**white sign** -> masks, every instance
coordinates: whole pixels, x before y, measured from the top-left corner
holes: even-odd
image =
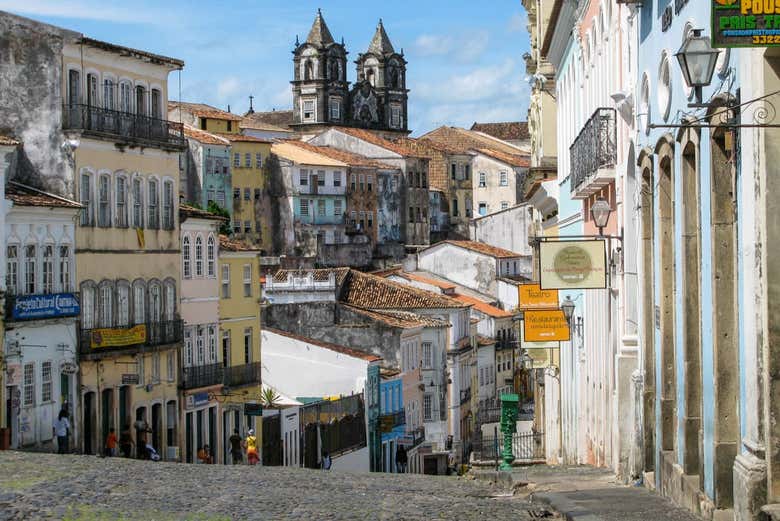
[[[78,373],[79,368],[78,364],[72,361],[66,360],[60,364],[60,370],[62,374],[71,375]]]

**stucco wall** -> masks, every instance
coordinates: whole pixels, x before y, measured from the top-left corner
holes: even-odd
[[[486,294],[495,295],[496,291],[495,283],[497,264],[494,258],[451,245],[445,245],[438,247],[433,247],[418,254],[418,268],[446,277],[456,283]]]
[[[492,214],[481,218],[477,218],[472,221],[471,232],[471,240],[481,242],[531,257],[533,253],[528,241],[528,232],[531,221],[529,214],[529,205],[521,204],[510,209]]]

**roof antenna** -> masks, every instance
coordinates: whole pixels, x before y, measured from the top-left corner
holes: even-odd
[[[250,95],[249,98],[250,105],[248,113],[252,114],[253,112],[254,114],[253,103],[253,95]]]

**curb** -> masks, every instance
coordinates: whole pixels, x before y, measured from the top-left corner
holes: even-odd
[[[542,493],[538,494],[534,494],[534,498],[546,504],[558,512],[568,521],[605,521],[590,511],[580,506],[575,502],[570,500],[564,495],[556,493]]]

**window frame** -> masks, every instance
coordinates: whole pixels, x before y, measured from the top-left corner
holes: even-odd
[[[242,272],[243,278],[242,280],[243,284],[243,294],[246,299],[252,297],[252,264],[244,264],[242,268]],[[247,270],[249,271],[247,276]]]
[[[226,299],[231,298],[230,283],[230,266],[228,263],[224,263],[220,266],[221,276],[221,290],[220,294],[221,298]]]
[[[159,181],[155,178],[149,178],[147,184],[148,189],[147,206],[148,215],[147,219],[148,229],[160,229],[159,196]]]
[[[202,278],[204,273],[203,268],[204,265],[203,260],[203,242],[202,238],[199,234],[195,239],[194,251],[195,267],[194,273],[196,278]]]

